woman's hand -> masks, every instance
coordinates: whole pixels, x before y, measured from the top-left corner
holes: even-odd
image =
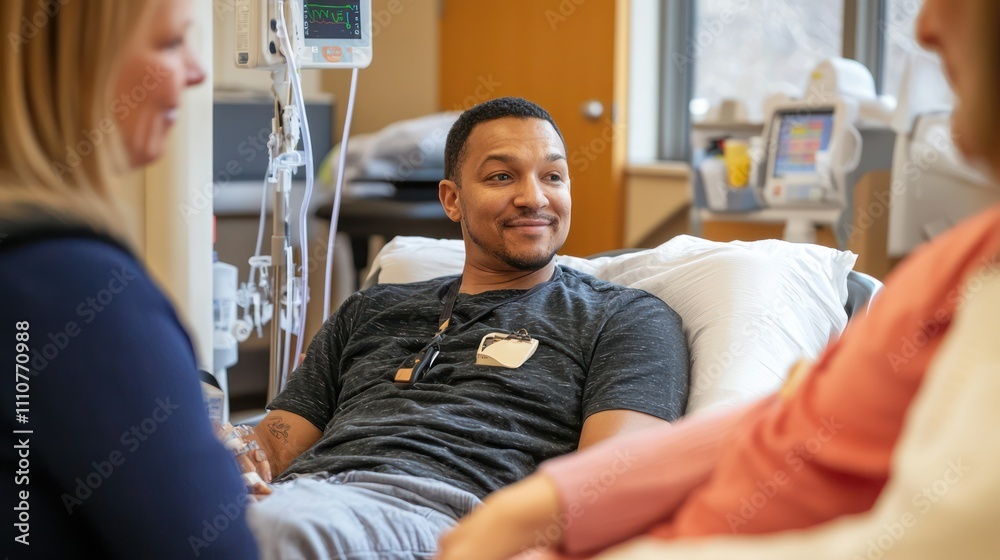
[[[560,506],[556,487],[545,474],[535,474],[520,482],[500,490],[487,497],[483,505],[461,520],[457,526],[442,537],[439,544],[438,560],[504,560],[533,548],[546,549],[557,547],[562,540],[564,528],[559,522]]]

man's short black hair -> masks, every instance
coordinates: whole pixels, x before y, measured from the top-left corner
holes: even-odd
[[[461,165],[467,153],[467,141],[473,130],[479,124],[508,117],[527,119],[531,118],[544,120],[551,124],[565,147],[565,142],[558,127],[548,112],[536,104],[518,97],[504,97],[484,102],[464,112],[452,126],[446,139],[444,170],[446,179],[459,183]]]

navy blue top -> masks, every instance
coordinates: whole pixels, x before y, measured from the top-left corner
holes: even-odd
[[[13,245],[0,238],[0,364],[6,372],[0,384],[0,467],[4,488],[1,555],[17,558],[257,558],[257,548],[245,519],[246,494],[234,461],[213,435],[203,401],[192,345],[169,302],[130,253],[109,242],[91,238],[57,237]],[[27,359],[30,374],[17,366]]]

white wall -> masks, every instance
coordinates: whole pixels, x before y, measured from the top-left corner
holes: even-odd
[[[135,176],[134,193],[129,198],[136,208],[147,267],[175,305],[191,336],[195,347],[199,367],[212,371],[212,202],[201,203],[200,191],[212,188],[212,159],[205,154],[212,154],[213,3],[197,2],[195,6],[195,33],[193,46],[208,75],[207,83],[185,92],[177,123],[171,134],[167,151],[161,160]]]

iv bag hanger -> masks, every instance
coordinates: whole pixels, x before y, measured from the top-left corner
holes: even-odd
[[[269,274],[261,274],[263,293],[270,301],[261,304],[265,311],[272,309],[278,320],[271,324],[271,351],[268,402],[284,387],[289,371],[289,364],[297,359],[302,350],[308,292],[307,210],[314,182],[314,165],[301,79],[301,68],[353,68],[351,100],[348,105],[352,107],[358,68],[368,67],[372,58],[371,1],[314,0],[305,5],[301,0],[236,0],[236,65],[241,68],[255,68],[271,71],[275,110],[268,147],[270,159],[265,186],[272,196],[272,227]],[[301,165],[306,167],[306,193],[300,211],[301,277],[297,277],[290,237],[291,228],[290,201],[292,177]],[[251,266],[265,265],[261,256],[256,253],[251,260]],[[255,324],[260,328],[258,317],[266,321],[267,312],[261,315],[259,306],[255,311]],[[295,353],[291,352],[291,335],[294,331],[297,339]],[[349,132],[350,114],[344,130],[344,144]],[[305,143],[304,151],[296,151],[300,139]],[[340,189],[339,184],[334,198],[339,201]],[[336,231],[334,215],[330,234]],[[256,291],[257,287],[249,286],[247,291]]]

